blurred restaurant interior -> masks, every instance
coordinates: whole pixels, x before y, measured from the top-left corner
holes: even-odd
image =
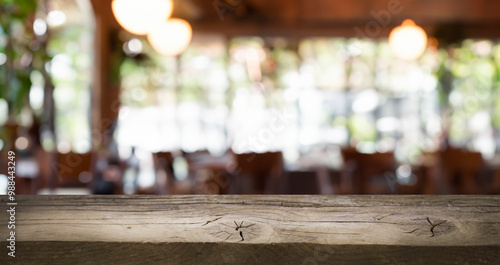
[[[382,0],[331,1],[325,0],[42,0],[5,1],[0,2],[0,194],[7,194],[9,151],[15,152],[16,194],[500,194],[500,11],[500,0],[436,0],[432,1]]]

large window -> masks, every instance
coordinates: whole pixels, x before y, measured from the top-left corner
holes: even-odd
[[[55,88],[53,92],[56,110],[55,115],[56,143],[57,150],[61,152],[75,151],[80,153],[89,152],[91,147],[90,124],[90,97],[92,74],[94,18],[90,0],[79,0],[63,1],[51,0],[46,2],[47,17],[40,17],[42,23],[47,23],[49,29],[50,39],[48,43],[48,52],[52,59],[48,66]]]
[[[500,126],[498,83],[500,45],[488,40],[467,40],[450,50],[438,50],[431,47],[418,61],[408,62],[397,59],[391,52],[386,40],[331,38],[310,38],[302,39],[245,37],[229,39],[213,36],[198,36],[180,57],[162,57],[154,53],[145,42],[141,42],[144,51],[157,65],[148,72],[124,66],[123,92],[122,97],[124,105],[120,114],[120,145],[128,147],[133,145],[152,151],[179,149],[190,151],[205,148],[218,155],[231,148],[237,152],[283,150],[287,160],[292,161],[320,146],[354,146],[362,152],[394,151],[401,162],[412,162],[420,152],[437,150],[445,132],[449,130],[449,141],[453,145],[481,151],[487,158],[494,154],[495,146],[492,132]],[[446,87],[446,75],[451,75],[450,88]]]

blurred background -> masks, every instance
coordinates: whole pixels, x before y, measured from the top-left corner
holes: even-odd
[[[15,151],[16,194],[439,194],[500,194],[500,41],[500,2],[485,0],[452,1],[360,0],[355,1],[297,0],[173,0],[27,0],[21,1],[1,0],[0,8],[0,193],[7,193],[9,151]]]

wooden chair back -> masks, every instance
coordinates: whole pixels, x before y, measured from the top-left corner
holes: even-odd
[[[283,159],[282,152],[269,152],[265,153],[251,153],[235,154],[236,168],[234,172],[236,176],[237,186],[237,193],[252,193],[256,194],[269,193],[282,193],[283,191],[282,175],[283,169]]]
[[[170,152],[158,152],[153,154],[153,160],[155,169],[160,169],[164,170],[169,178],[175,178],[174,167],[173,169],[174,155]]]
[[[78,188],[88,187],[92,180],[92,167],[94,155],[91,152],[82,154],[71,152],[66,154],[60,153],[55,153],[53,161],[51,164],[52,179],[51,177],[51,187],[80,187]]]
[[[472,152],[460,149],[450,148],[440,152],[441,171],[443,188],[445,193],[474,194],[482,193],[482,183],[481,174],[484,168],[484,161],[481,153],[477,152]]]
[[[397,184],[394,178],[395,177],[396,161],[393,152],[368,154],[364,153],[360,153],[353,149],[346,149],[342,151],[344,166],[341,179],[341,184],[343,193],[360,194],[388,194],[396,192]]]

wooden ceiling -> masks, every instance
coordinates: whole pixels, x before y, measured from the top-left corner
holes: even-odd
[[[398,25],[406,18],[411,18],[430,33],[440,30],[455,30],[468,37],[484,37],[493,38],[500,37],[500,1],[496,0],[174,0],[175,4],[174,16],[187,19],[193,26],[194,32],[211,32],[229,35],[294,36],[344,36],[348,37],[360,35],[360,31],[364,33],[371,32],[370,37],[386,37],[392,28]]]

